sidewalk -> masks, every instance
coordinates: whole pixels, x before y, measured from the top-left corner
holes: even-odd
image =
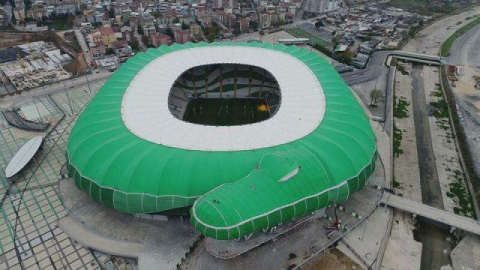
[[[59,227],[71,238],[82,245],[107,254],[131,258],[137,258],[144,251],[144,244],[124,241],[106,237],[91,230],[82,225],[71,217],[70,216],[66,216],[58,220]]]

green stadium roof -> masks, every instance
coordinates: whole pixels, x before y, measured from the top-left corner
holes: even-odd
[[[293,46],[253,43],[190,43],[183,45],[164,46],[141,53],[129,60],[117,70],[85,109],[72,130],[67,148],[68,168],[78,188],[89,194],[94,201],[124,213],[153,213],[194,205],[191,219],[197,230],[207,236],[225,240],[238,238],[305,214],[333,203],[345,201],[351,193],[360,190],[374,169],[377,152],[375,137],[368,119],[347,85],[329,63],[313,52]],[[211,127],[188,123],[171,116],[166,99],[172,85],[182,68],[203,64],[224,63],[231,57],[233,63],[257,65],[271,71],[279,83],[282,99],[278,112],[270,119],[254,124],[231,127]],[[165,59],[177,59],[176,63],[166,65]],[[275,71],[277,65],[291,74]],[[294,78],[306,78],[296,82]],[[263,64],[267,60],[274,63]]]

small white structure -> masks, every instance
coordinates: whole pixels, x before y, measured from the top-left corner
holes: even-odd
[[[36,136],[23,145],[13,157],[7,166],[5,171],[5,175],[8,179],[13,176],[23,169],[34,156],[42,144],[43,138],[42,136]]]

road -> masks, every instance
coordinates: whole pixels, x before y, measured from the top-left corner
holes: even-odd
[[[460,117],[460,121],[464,129],[465,133],[467,137],[469,148],[472,154],[474,164],[477,174],[480,174],[480,123],[476,117],[469,111],[464,108],[467,106],[461,106],[458,111]]]
[[[78,42],[83,52],[87,65],[90,65],[92,60],[89,51],[89,49],[86,43],[84,35],[82,34],[80,29],[75,29],[74,31]]]
[[[480,69],[478,68],[480,61],[480,24],[462,36],[453,44],[448,61],[449,64],[461,66],[461,72],[456,87],[452,88],[457,95],[461,98],[461,102],[457,100],[459,106],[458,111],[461,116],[461,123],[464,129],[473,158],[474,165],[477,173],[480,173],[480,145],[479,141],[480,127],[480,92],[473,87],[475,81],[473,77],[480,75]]]
[[[384,77],[388,72],[388,67],[384,64],[387,58],[391,51],[376,51],[372,56],[365,69],[356,70],[352,72],[344,73],[341,74],[342,78],[348,83],[346,84],[352,85],[361,83],[377,79],[380,76]]]
[[[447,17],[436,22],[430,25],[423,29],[417,34],[415,38],[409,40],[409,41],[403,48],[404,51],[414,52],[421,53],[426,53],[434,55],[438,55],[442,44],[447,38],[460,28],[465,25],[465,23],[459,24],[457,23],[465,21],[465,18],[480,14],[480,7],[477,6],[461,13]]]

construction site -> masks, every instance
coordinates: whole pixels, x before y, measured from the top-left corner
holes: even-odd
[[[70,55],[66,54],[62,54],[60,50],[53,44],[42,41],[38,41],[17,46],[13,48],[0,51],[1,59],[5,59],[8,61],[0,63],[0,69],[2,73],[2,81],[10,82],[16,91],[22,91],[70,78],[72,75],[62,67],[69,63],[72,59]]]

